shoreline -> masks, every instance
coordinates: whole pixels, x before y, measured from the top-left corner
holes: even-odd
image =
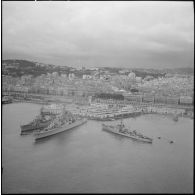
[[[140,112],[138,113],[134,112],[128,113],[126,113],[126,116],[122,116],[125,114],[119,114],[113,117],[99,117],[97,116],[93,117],[87,116],[87,113],[83,114],[85,115],[81,115],[78,113],[74,115],[78,115],[82,117],[86,117],[89,119],[87,120],[104,121],[114,121],[129,118],[135,118],[142,115],[151,114],[155,114],[163,116],[169,116],[173,118],[175,114],[173,113],[169,113],[153,111],[152,110],[148,111],[140,109]],[[54,104],[59,103],[55,101],[51,102],[42,101],[36,100],[19,100],[13,99],[13,101],[7,104],[17,103],[32,103],[42,105]],[[193,120],[194,119],[192,115],[179,113],[180,114],[177,114],[178,117],[189,118]],[[165,110],[168,107],[164,107]],[[59,102],[61,103],[64,104],[66,103]],[[149,104],[148,107],[151,107]],[[2,104],[2,105],[6,105],[6,104]],[[172,108],[173,110],[175,109],[173,108]]]

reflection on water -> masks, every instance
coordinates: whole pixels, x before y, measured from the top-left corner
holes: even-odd
[[[20,136],[20,125],[30,122],[39,112],[40,104],[17,104],[3,105],[2,126],[2,164],[4,168],[2,179],[2,189],[3,193],[191,193],[193,190],[193,120],[180,117],[178,122],[173,121],[171,117],[158,115],[143,115],[136,118],[124,119],[123,121],[126,126],[154,139],[153,144],[138,142],[132,139],[103,131],[101,127],[102,123],[95,121],[89,121],[85,124],[76,128],[35,142],[34,134],[24,135]],[[121,120],[106,122],[104,123],[111,124],[117,124]],[[172,144],[168,143],[171,139],[175,142]]]

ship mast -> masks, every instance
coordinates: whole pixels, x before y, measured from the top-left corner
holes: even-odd
[[[123,119],[121,119],[121,127],[124,126],[123,121]]]

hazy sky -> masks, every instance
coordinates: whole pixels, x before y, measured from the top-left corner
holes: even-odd
[[[79,2],[72,2],[68,1],[64,2],[54,2],[50,1],[46,2],[10,2],[3,1],[2,16],[2,23],[3,59],[24,59],[59,65],[75,66],[116,66],[144,68],[182,67],[193,66],[194,62],[194,19],[193,2],[143,2],[117,1],[97,2],[93,1]]]

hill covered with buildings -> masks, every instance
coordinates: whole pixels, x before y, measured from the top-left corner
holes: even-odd
[[[110,68],[106,67],[92,68],[74,68],[66,66],[58,66],[23,60],[4,60],[2,63],[2,88],[3,92],[10,92],[30,94],[50,95],[61,96],[63,97],[68,96],[73,97],[79,100],[86,97],[93,96],[100,99],[105,98],[112,99],[113,97],[121,99],[121,95],[125,95],[126,99],[130,99],[132,101],[142,101],[151,102],[155,101],[160,103],[164,102],[177,104],[185,95],[185,102],[193,102],[194,80],[193,69],[183,68],[177,69],[177,71],[171,70],[141,69],[133,68],[129,69],[125,68]]]
[[[15,59],[11,59],[7,60],[2,60],[2,75],[7,75],[15,77],[20,77],[26,75],[31,75],[34,77],[41,76],[39,75],[56,72],[60,75],[63,74],[68,74],[73,73],[78,77],[82,77],[84,73],[85,74],[90,75],[97,71],[104,73],[114,74],[127,75],[132,71],[139,77],[144,78],[148,76],[151,76],[155,78],[162,77],[164,77],[167,73],[172,74],[176,73],[179,74],[194,74],[194,69],[192,68],[186,68],[164,69],[148,69],[129,68],[112,68],[108,67],[90,68],[80,68],[82,69],[73,68],[69,66],[59,66],[55,65],[36,62],[32,61]]]

